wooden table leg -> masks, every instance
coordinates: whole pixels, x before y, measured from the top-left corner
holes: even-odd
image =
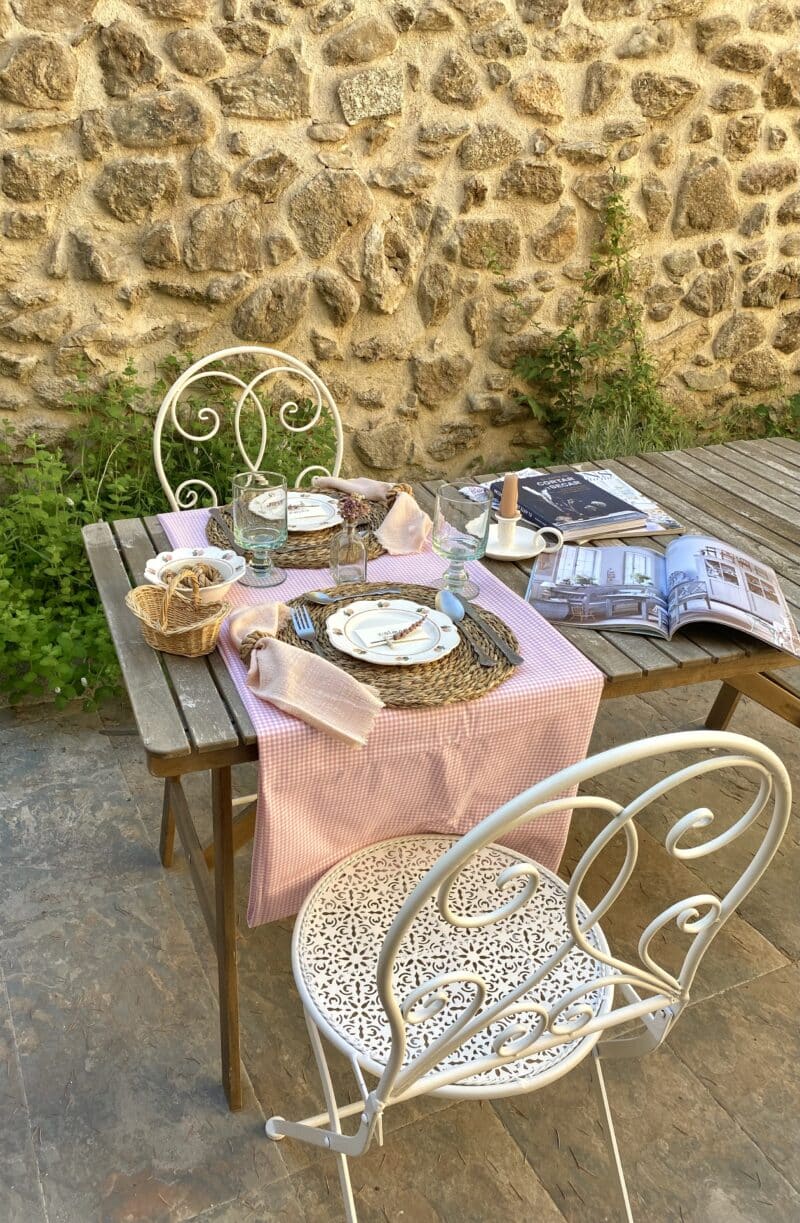
[[[175,818],[170,799],[170,782],[168,778],[164,784],[164,790],[159,852],[162,865],[167,868],[172,867],[174,858]]]
[[[231,767],[212,769],[212,806],[215,859],[216,949],[218,965],[219,1000],[222,1074],[223,1085],[230,1109],[236,1111],[242,1108],[237,947],[236,936],[232,788]]]
[[[707,717],[705,724],[705,729],[722,730],[726,729],[738,704],[742,694],[737,688],[728,683],[723,682]]]

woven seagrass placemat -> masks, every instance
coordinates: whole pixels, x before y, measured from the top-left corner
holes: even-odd
[[[284,568],[329,568],[332,537],[344,528],[340,524],[316,532],[294,533],[290,534],[284,547],[273,552],[274,564]],[[369,502],[367,515],[359,524],[359,533],[363,536],[369,560],[385,555],[385,551],[373,534],[382,524],[390,507],[386,503]],[[225,549],[231,546],[233,526],[230,506],[221,506],[219,511],[228,527],[227,535],[213,517],[209,517],[206,527],[206,536],[210,544]],[[338,498],[340,494],[326,491],[325,495]],[[252,559],[252,553],[244,553],[248,562]]]
[[[342,602],[326,607],[305,603],[315,626],[320,649],[325,657],[360,680],[376,688],[387,706],[398,708],[433,707],[477,698],[493,690],[511,676],[515,669],[485,637],[477,624],[463,620],[458,626],[461,639],[456,649],[436,662],[405,667],[381,666],[361,661],[339,651],[330,642],[325,627],[328,615],[346,603]],[[391,584],[400,593],[386,597],[411,599],[421,606],[433,607],[437,590],[427,586],[397,583]],[[481,607],[481,613],[512,649],[518,650],[518,642],[512,631],[492,612]],[[482,648],[498,661],[493,668],[479,666],[467,638],[473,634]],[[349,588],[354,599],[370,596],[373,591],[385,589],[386,584],[358,583]],[[309,650],[310,644],[299,640],[289,624],[279,635],[280,639]],[[303,604],[304,596],[289,601],[289,606]],[[343,593],[340,587],[329,593]]]

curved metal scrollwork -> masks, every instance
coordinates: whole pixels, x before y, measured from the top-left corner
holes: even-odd
[[[207,402],[196,408],[185,395],[195,384],[215,381],[240,388],[233,410],[233,429],[235,444],[243,466],[250,471],[260,470],[267,449],[270,422],[291,434],[309,434],[328,416],[333,424],[335,451],[330,470],[318,464],[308,464],[295,479],[298,485],[313,474],[339,475],[342,460],[343,435],[340,415],[328,388],[308,365],[287,354],[265,347],[244,346],[220,351],[201,359],[183,373],[167,392],[156,417],[153,444],[155,466],[162,486],[172,508],[176,510],[197,508],[203,496],[212,505],[219,504],[218,491],[208,481],[196,476],[187,477],[173,490],[164,468],[163,440],[165,424],[177,435],[196,445],[208,442],[218,435],[223,425],[222,413]],[[265,382],[280,376],[301,382],[308,390],[308,403],[296,398],[287,399],[270,412],[258,392]],[[226,369],[216,368],[220,362],[230,358],[245,359],[263,366],[249,381]],[[243,429],[243,414],[247,410],[251,427],[248,436]],[[231,475],[239,465],[232,445]],[[186,412],[194,412],[194,417],[187,422]]]
[[[660,1043],[688,1001],[691,985],[704,951],[773,857],[788,822],[791,795],[786,771],[773,752],[752,740],[728,733],[703,731],[664,736],[610,751],[545,781],[493,814],[445,853],[412,892],[389,930],[378,961],[378,988],[392,1033],[392,1050],[377,1092],[382,1099],[411,1092],[424,1077],[427,1091],[455,1084],[508,1063],[542,1055],[556,1047],[606,1037],[613,1046],[615,1030],[637,1025],[649,1049]],[[492,991],[483,977],[459,965],[410,991],[400,1005],[394,993],[392,970],[401,943],[424,905],[434,904],[444,922],[466,931],[522,919],[528,905],[535,909],[544,869],[526,860],[501,870],[490,884],[484,868],[481,897],[516,889],[509,900],[470,911],[458,887],[475,856],[526,822],[567,807],[579,813],[591,808],[608,816],[606,824],[581,857],[566,888],[563,920],[568,933],[555,948],[546,947],[523,981],[510,982],[504,992]],[[708,840],[689,845],[686,840],[715,826],[715,816],[708,807],[696,807],[675,821],[665,837],[666,852],[677,861],[697,858],[724,849],[754,825],[772,798],[772,812],[753,859],[724,897],[707,892],[679,898],[649,922],[637,940],[638,961],[613,955],[599,925],[634,873],[638,854],[637,819],[645,810],[683,785],[694,788],[701,778],[732,768],[756,774],[759,790],[743,815]],[[582,783],[626,764],[690,749],[714,752],[666,775],[625,806],[603,796],[567,797]],[[622,863],[591,910],[581,898],[581,890],[592,891],[587,878],[599,855],[621,836],[623,843]],[[406,1025],[435,1023],[447,1005],[453,1005],[453,988],[460,990],[455,1017],[407,1060]],[[656,959],[653,942],[670,928],[690,941],[678,973],[671,973]],[[569,982],[576,955],[595,965],[592,972],[581,971]],[[453,1056],[470,1043],[477,1056],[463,1060]],[[553,999],[552,981],[566,983]]]
[[[439,889],[437,899],[439,910],[444,918],[452,925],[464,928],[481,928],[507,918],[528,904],[536,893],[540,880],[540,870],[534,862],[516,863],[501,871],[496,880],[496,887],[501,891],[521,879],[524,881],[521,889],[505,904],[494,910],[471,915],[454,913],[450,905],[450,896],[459,875],[451,877]]]

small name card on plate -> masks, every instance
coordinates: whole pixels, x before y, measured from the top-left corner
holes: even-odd
[[[293,520],[304,519],[316,519],[322,517],[324,512],[319,505],[310,505],[303,503],[290,503],[288,508]]]
[[[384,645],[404,647],[410,642],[428,639],[423,625],[396,641],[390,639],[402,626],[395,625],[394,627],[373,627],[358,630],[358,635],[365,647],[369,649]]]

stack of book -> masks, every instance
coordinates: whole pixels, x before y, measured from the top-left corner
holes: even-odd
[[[681,525],[658,506],[609,470],[603,469],[583,473],[567,471],[559,473],[528,471],[519,472],[519,514],[536,529],[558,527],[566,542],[629,535],[651,535],[681,532]],[[499,504],[503,481],[494,481],[491,485],[495,507]]]

